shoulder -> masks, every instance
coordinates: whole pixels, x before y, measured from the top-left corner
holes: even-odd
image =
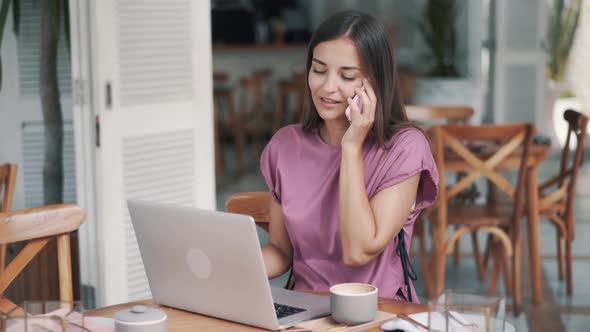
[[[266,145],[262,154],[264,158],[278,158],[279,155],[283,155],[284,151],[288,151],[291,147],[295,146],[303,140],[307,139],[308,135],[305,134],[301,125],[299,124],[293,124],[281,128],[274,134],[270,140]]]
[[[430,153],[431,149],[429,140],[421,130],[417,128],[413,127],[409,127],[401,129],[392,136],[387,143],[387,147],[392,150],[397,151],[411,151],[415,153],[428,152]]]
[[[306,136],[305,132],[304,132],[301,124],[291,124],[293,125],[288,125],[279,129],[272,137],[270,142],[278,142],[274,144],[288,144],[302,137]]]

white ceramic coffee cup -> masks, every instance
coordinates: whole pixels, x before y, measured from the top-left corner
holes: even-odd
[[[359,283],[345,283],[335,285],[330,288],[330,303],[332,316],[337,322],[350,325],[355,325],[365,323],[374,320],[377,311],[378,301],[378,288],[374,285]]]

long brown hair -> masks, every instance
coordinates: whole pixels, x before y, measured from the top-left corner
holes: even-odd
[[[384,28],[373,16],[356,11],[343,11],[335,14],[328,18],[314,31],[308,47],[306,69],[305,74],[306,94],[301,121],[304,130],[308,132],[316,130],[323,121],[317,111],[312,99],[308,81],[309,72],[312,64],[314,48],[320,43],[342,37],[349,37],[356,46],[361,59],[361,64],[371,84],[374,88],[377,99],[375,118],[372,131],[378,144],[383,146],[396,132],[405,127],[415,127],[408,121],[399,90],[399,85],[393,52]]]

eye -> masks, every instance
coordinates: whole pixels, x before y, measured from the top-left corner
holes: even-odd
[[[349,81],[353,81],[357,78],[354,77],[351,77],[343,75],[342,74],[342,78],[345,80]]]
[[[322,74],[326,72],[325,70],[323,71],[318,70],[314,68],[313,71],[314,73],[318,74]]]

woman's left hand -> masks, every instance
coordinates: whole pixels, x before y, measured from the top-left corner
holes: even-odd
[[[372,127],[374,122],[375,116],[377,99],[373,89],[367,79],[365,78],[361,87],[355,89],[355,93],[360,96],[363,107],[363,112],[361,113],[360,108],[353,101],[351,97],[347,98],[347,102],[351,106],[352,112],[352,122],[342,138],[341,145],[343,149],[361,149],[364,141]]]

